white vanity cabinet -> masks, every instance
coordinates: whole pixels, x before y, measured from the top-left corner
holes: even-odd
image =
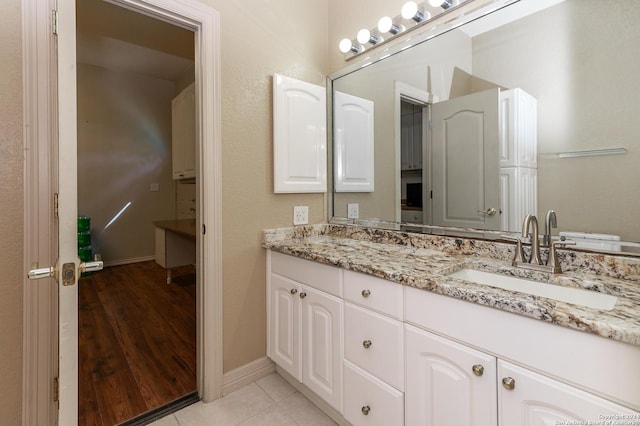
[[[268,336],[267,355],[280,367],[323,399],[340,413],[342,408],[343,310],[341,295],[342,286],[340,269],[277,253],[270,252],[268,266],[270,270],[267,281],[268,313]]]
[[[407,425],[499,425],[509,426],[532,425],[556,425],[560,421],[601,421],[601,416],[638,412],[608,399],[618,399],[633,407],[640,402],[639,374],[640,348],[501,311],[412,288],[405,287],[405,317],[407,380],[405,392]],[[478,366],[482,366],[482,374],[477,377]]]
[[[412,326],[405,325],[407,382],[406,387],[406,425],[438,426],[443,425],[476,426],[493,426],[497,425],[496,374],[496,358],[492,356]],[[507,423],[504,425],[515,425],[518,423]]]
[[[344,381],[345,385],[344,400],[344,418],[355,426],[363,425],[400,426],[404,424],[404,346],[402,317],[403,313],[403,295],[401,286],[375,277],[350,271],[344,271]]]
[[[195,83],[192,83],[172,100],[172,163],[173,179],[177,180],[191,178],[195,178],[196,148],[196,132],[195,109]]]
[[[619,419],[617,424],[624,424],[624,413],[631,414],[628,418],[636,421],[640,421],[640,415],[636,415],[629,409],[540,374],[502,360],[498,361],[498,377],[500,381],[498,397],[499,401],[499,425],[550,425],[567,424],[585,424],[589,421],[593,424],[616,424],[616,422],[607,423],[607,420]]]

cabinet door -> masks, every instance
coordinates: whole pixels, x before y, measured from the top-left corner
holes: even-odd
[[[275,274],[271,274],[270,287],[270,321],[269,338],[270,358],[283,369],[300,381],[302,377],[300,330],[300,306],[299,297],[301,285],[291,280]]]
[[[406,371],[411,373],[406,375],[405,394],[406,425],[446,426],[497,426],[496,373],[496,361],[494,357],[405,324],[406,354]],[[508,422],[504,425],[516,425]],[[474,374],[474,366],[478,374]]]
[[[274,122],[274,193],[303,193],[326,192],[326,88],[275,73],[273,82]]]
[[[343,300],[303,285],[300,295],[302,302],[303,327],[302,334],[303,347],[302,352],[302,382],[337,410],[342,413],[342,362],[343,356],[342,341],[343,337],[342,332],[343,315],[342,310]]]
[[[504,384],[499,384],[499,421],[500,425],[554,426],[560,424],[575,424],[568,421],[578,424],[624,424],[625,419],[640,420],[639,414],[629,409],[555,380],[500,360],[498,364],[499,380],[508,379],[513,380],[513,389],[507,389]],[[623,413],[628,413],[631,417],[625,417]],[[613,419],[612,423],[606,422]]]
[[[195,105],[195,85],[193,83],[172,100],[172,166],[174,179],[195,178],[196,144]]]

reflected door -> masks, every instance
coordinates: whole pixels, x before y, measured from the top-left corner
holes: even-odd
[[[462,227],[500,230],[500,209],[498,153],[499,123],[498,101],[499,93],[498,88],[472,94],[433,104],[432,123],[432,199],[433,225],[440,226]]]

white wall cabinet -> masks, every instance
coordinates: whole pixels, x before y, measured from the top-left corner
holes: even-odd
[[[305,193],[326,192],[326,155],[326,95],[325,88],[275,73],[273,80],[274,126],[274,193]]]
[[[373,192],[375,188],[374,153],[374,105],[372,101],[336,91],[334,97],[334,150],[335,192]]]
[[[177,180],[191,178],[195,178],[196,152],[196,133],[195,100],[195,83],[192,83],[172,100],[172,161],[173,179]]]
[[[317,264],[277,253],[272,253],[271,271],[268,277],[268,356],[283,369],[323,399],[338,411],[342,412],[342,402],[343,316],[340,281],[341,271],[335,268]],[[333,295],[312,286],[314,279],[326,283],[326,290],[335,291],[339,296]],[[313,265],[307,270],[309,264]]]

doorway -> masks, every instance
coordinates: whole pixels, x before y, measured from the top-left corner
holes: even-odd
[[[77,63],[78,204],[79,224],[78,242],[80,259],[86,261],[99,252],[105,264],[104,271],[81,277],[78,283],[78,343],[79,382],[78,419],[80,424],[109,425],[141,421],[198,400],[196,354],[196,226],[198,207],[194,166],[187,180],[174,180],[176,162],[175,101],[187,88],[194,89],[194,32],[101,0],[77,0],[76,5],[77,20],[76,39]],[[186,250],[192,253],[188,262],[168,266],[157,248],[165,248],[164,229],[153,225],[168,222],[183,224],[194,231],[187,240]],[[181,140],[181,144],[190,143],[191,165],[196,163],[195,98],[191,96],[189,141]]]
[[[60,224],[74,235],[77,221],[76,186],[76,88],[75,3],[24,0],[23,17],[23,32],[29,36],[24,45],[25,78],[24,83],[25,123],[29,123],[25,137],[25,176],[33,177],[25,182],[24,220],[31,225],[25,237],[25,260],[27,266],[38,262],[42,265],[77,264],[77,242],[57,232]],[[197,305],[197,379],[198,393],[204,402],[222,397],[222,209],[221,174],[220,17],[217,11],[197,0],[170,2],[162,0],[111,0],[110,2],[191,30],[195,33],[197,153],[198,162],[196,172],[200,182],[207,182],[207,192],[196,182],[196,190],[199,202],[196,227],[199,235],[196,251],[198,262]],[[41,419],[50,424],[76,424],[78,407],[77,330],[77,285],[64,286],[62,281],[50,279],[41,285],[24,287],[34,291],[25,291],[24,310],[30,313],[24,320],[24,350],[23,411],[25,424],[39,424]],[[51,266],[50,270],[60,279],[59,271]],[[51,207],[53,201],[57,201],[55,213]],[[69,168],[73,173],[60,173]]]

